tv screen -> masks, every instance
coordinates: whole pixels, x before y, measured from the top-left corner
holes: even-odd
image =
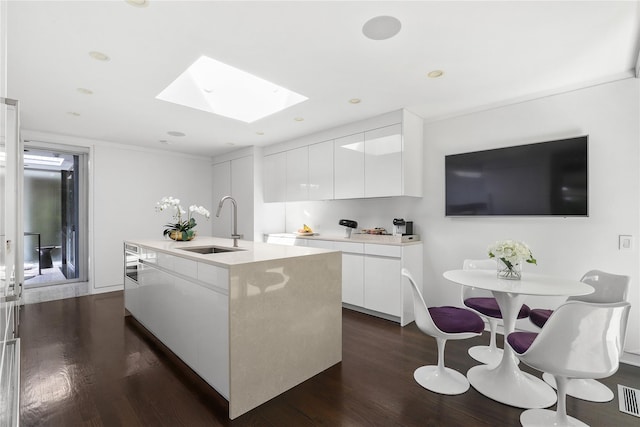
[[[491,216],[495,215],[546,216],[588,216],[588,135],[573,138],[518,146],[445,156],[446,216]]]

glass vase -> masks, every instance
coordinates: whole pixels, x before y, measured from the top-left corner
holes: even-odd
[[[499,279],[514,280],[520,280],[522,276],[522,261],[511,263],[501,258],[497,259],[497,276]]]

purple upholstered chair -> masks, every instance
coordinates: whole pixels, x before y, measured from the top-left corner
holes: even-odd
[[[402,275],[407,278],[410,283],[413,295],[414,311],[417,326],[424,333],[435,338],[438,350],[438,366],[422,366],[414,371],[414,378],[422,387],[437,393],[450,395],[461,394],[469,389],[469,383],[465,376],[459,372],[444,366],[444,354],[446,341],[452,339],[466,339],[480,335],[484,328],[484,322],[476,313],[462,308],[446,306],[442,307],[432,307],[428,308],[416,283],[408,270],[403,268]]]
[[[630,276],[612,274],[597,270],[592,270],[583,275],[581,281],[592,286],[595,289],[593,293],[586,295],[569,297],[566,301],[579,301],[595,303],[612,303],[623,302],[627,300]],[[572,379],[568,381],[566,393],[569,395],[586,401],[601,402],[611,401],[614,397],[613,391],[603,384],[593,379]],[[542,328],[549,318],[553,311],[548,309],[532,309],[530,313],[530,320],[537,326]],[[552,375],[545,373],[542,378],[548,383],[556,389],[556,384]]]
[[[533,409],[525,411],[521,414],[520,421],[523,426],[566,426],[585,425],[575,418],[567,416],[566,407],[567,384],[570,378],[586,378],[591,379],[608,377],[617,371],[623,346],[630,306],[628,302],[604,304],[575,301],[569,301],[555,311],[539,334],[528,332],[514,332],[508,335],[507,342],[513,348],[516,355],[522,362],[536,369],[553,375],[557,384],[558,398],[556,411],[544,409]]]
[[[482,363],[490,365],[496,365],[501,361],[503,350],[497,347],[496,342],[496,333],[498,320],[503,319],[496,300],[493,296],[490,291],[478,289],[467,286],[462,286],[462,298],[463,304],[487,319],[490,331],[490,341],[489,346],[477,346],[471,347],[468,351],[469,355],[474,359]],[[463,270],[481,269],[484,270],[496,270],[496,261],[493,259],[485,259],[479,260],[465,259],[463,263]],[[523,304],[518,315],[518,319],[529,317],[529,307]]]

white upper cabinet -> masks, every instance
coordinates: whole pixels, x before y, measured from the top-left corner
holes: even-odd
[[[309,182],[309,150],[307,146],[287,151],[286,152],[286,201],[302,201],[309,200],[308,184]]]
[[[356,134],[334,139],[334,178],[335,176],[334,191],[335,199],[345,199],[362,198],[365,196],[364,189],[364,133]]]
[[[264,155],[263,166],[263,190],[264,202],[282,202],[286,201],[286,152],[283,152],[265,156]]]
[[[254,170],[253,166],[254,160],[254,156],[247,156],[231,160],[231,194],[237,203],[237,225],[238,233],[242,235],[244,240],[254,240]],[[226,234],[222,237],[230,237],[232,233],[232,225],[230,221]],[[230,217],[232,213],[232,205],[230,203],[222,208],[228,208]],[[220,199],[214,199],[215,209]]]
[[[215,214],[219,200],[223,197],[231,194],[231,164],[229,161],[213,164],[213,205],[211,208],[211,216],[210,221],[212,221],[213,236],[220,237],[228,237],[231,226],[231,214],[230,209],[224,209],[221,213],[220,217],[216,218]]]
[[[402,144],[402,124],[393,125],[365,132],[364,137],[364,172],[365,182],[364,186],[366,198],[402,195]]]
[[[398,196],[422,197],[423,163],[423,124],[421,118],[405,110],[399,110],[380,116],[326,131],[278,146],[283,151],[264,156],[264,202],[370,198]],[[322,142],[313,142],[315,136]]]
[[[253,156],[247,156],[213,164],[213,204],[211,212],[212,217],[209,221],[212,221],[213,236],[228,238],[232,233],[232,204],[226,204],[223,208],[219,217],[214,217],[218,204],[222,197],[231,195],[236,201],[237,205],[238,232],[247,240],[254,240],[254,226],[253,218],[254,202],[254,187]],[[201,218],[198,222],[205,222]]]
[[[309,145],[308,149],[309,161],[309,177],[308,200],[329,200],[334,199],[334,145],[333,141],[325,141],[325,142]]]

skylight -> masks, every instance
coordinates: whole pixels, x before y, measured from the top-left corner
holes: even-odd
[[[290,107],[308,99],[306,97],[246,72],[205,56],[202,56],[156,97],[158,99],[223,116],[250,123]]]

